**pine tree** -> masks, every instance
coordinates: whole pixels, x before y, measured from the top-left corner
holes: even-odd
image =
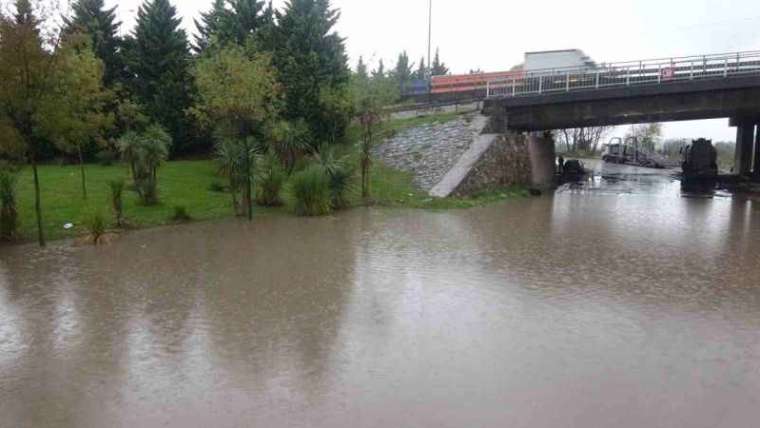
[[[119,28],[121,24],[116,17],[116,7],[105,9],[104,0],[78,0],[72,6],[73,16],[65,20],[66,28],[64,32],[68,35],[78,32],[85,34],[90,38],[92,48],[97,58],[104,63],[104,86],[110,87],[121,78],[124,72],[124,63],[119,51],[120,47]]]
[[[190,58],[186,32],[180,28],[181,20],[177,15],[176,8],[170,4],[169,0],[148,0],[139,8],[136,27],[134,31],[133,50],[130,55],[130,71],[134,73],[133,88],[136,95],[148,115],[170,132],[176,152],[184,152],[188,149],[190,132],[185,111],[191,104],[192,84],[188,68]]]
[[[17,0],[15,4],[16,10],[15,16],[14,16],[16,24],[20,25],[24,25],[31,24],[35,29],[35,31],[39,31],[38,26],[38,21],[34,15],[32,6],[30,0]]]
[[[198,33],[195,37],[195,43],[194,50],[199,54],[206,50],[212,42],[212,38],[220,39],[227,39],[228,35],[221,34],[229,27],[229,17],[230,13],[226,8],[227,0],[215,0],[210,11],[201,14],[200,22],[197,18],[194,22]]]
[[[361,79],[368,79],[369,77],[368,69],[366,64],[364,61],[362,56],[361,55],[357,64],[356,73],[357,77]]]
[[[264,17],[262,14],[265,5],[264,1],[256,0],[229,0],[231,8],[231,29],[234,36],[235,44],[244,45],[250,39],[255,36],[257,32],[264,24]]]
[[[283,12],[276,12],[278,26],[274,59],[281,83],[284,89],[285,106],[283,114],[286,119],[293,120],[303,119],[310,129],[312,143],[316,148],[322,143],[336,141],[343,138],[350,119],[348,114],[339,114],[346,105],[344,98],[348,98],[348,83],[350,75],[343,38],[336,34],[333,29],[340,16],[339,12],[331,7],[329,0],[288,0]]]
[[[436,49],[436,53],[432,64],[431,71],[432,76],[436,76],[447,75],[449,72],[449,70],[444,63],[440,60],[439,49]]]
[[[426,65],[425,59],[423,56],[420,60],[418,68],[415,74],[414,78],[420,80],[426,80],[428,77],[428,71]]]
[[[273,6],[272,0],[269,0],[269,3],[262,13],[260,21],[260,26],[256,33],[255,38],[257,45],[262,51],[273,52],[276,48],[277,27],[275,19],[275,10]]]
[[[372,71],[372,75],[373,79],[382,79],[386,77],[386,74],[383,60],[381,58],[376,69]]]
[[[413,71],[413,64],[410,64],[408,55],[405,50],[399,55],[394,72],[394,76],[398,83],[400,88],[404,88],[408,82],[412,79]]]

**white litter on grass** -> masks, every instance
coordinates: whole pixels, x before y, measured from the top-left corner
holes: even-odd
[[[74,226],[74,224],[72,223],[67,223],[62,227],[66,230],[69,230],[73,228]]]

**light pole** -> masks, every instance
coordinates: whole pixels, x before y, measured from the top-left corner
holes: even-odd
[[[432,65],[431,61],[432,39],[432,1],[434,0],[429,0],[429,22],[428,45],[428,61],[427,65],[428,69],[428,76],[432,78]]]

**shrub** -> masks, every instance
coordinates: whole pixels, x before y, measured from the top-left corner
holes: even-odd
[[[222,183],[218,182],[215,181],[210,184],[208,190],[215,193],[224,193],[228,190],[227,189]]]
[[[145,205],[154,205],[158,203],[157,171],[160,166],[168,157],[172,141],[168,133],[158,125],[151,125],[141,134],[130,132],[126,133],[119,141],[118,145],[123,158],[129,163],[136,191]]]
[[[186,207],[182,206],[174,206],[173,213],[170,219],[174,222],[181,223],[191,221],[192,217],[188,213]]]
[[[331,210],[330,186],[329,179],[323,167],[318,164],[312,164],[305,169],[295,174],[292,179],[292,195],[295,201],[295,210],[297,215],[302,216],[320,216],[329,214]]]
[[[220,165],[219,170],[219,175],[226,177],[229,181],[229,189],[232,199],[235,212],[237,216],[243,216],[247,214],[247,207],[251,205],[246,203],[245,186],[247,179],[246,164],[245,160],[248,159],[243,146],[229,139],[220,138],[216,146],[216,158]]]
[[[124,227],[123,204],[123,192],[125,188],[125,184],[124,180],[114,180],[109,182],[109,186],[111,191],[111,204],[117,227]]]
[[[273,207],[277,206],[281,206],[283,202],[280,196],[282,188],[285,182],[287,175],[281,164],[280,160],[274,153],[263,156],[257,169],[256,203],[261,206]]]
[[[16,203],[16,193],[17,171],[8,165],[0,164],[0,240],[12,240],[16,234],[18,226],[18,215]]]
[[[104,149],[106,150],[99,151],[95,156],[98,163],[103,166],[111,166],[115,164],[118,160],[119,156],[117,152],[113,150],[109,149]]]
[[[347,195],[351,189],[354,170],[351,168],[348,155],[339,159],[335,146],[323,145],[314,153],[315,159],[322,167],[329,179],[329,183],[331,207],[336,210],[345,208],[349,205]]]
[[[351,189],[354,172],[349,166],[342,165],[328,172],[331,203],[332,208],[337,210],[346,208],[349,204],[347,196]]]
[[[105,234],[107,225],[105,218],[101,211],[97,210],[94,210],[87,213],[83,219],[83,223],[89,233],[89,237],[94,245],[98,244],[101,238]]]

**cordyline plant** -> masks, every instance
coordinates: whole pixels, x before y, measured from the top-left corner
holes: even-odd
[[[237,198],[238,193],[242,194],[242,210],[250,221],[253,215],[253,189],[255,157],[263,151],[264,142],[270,139],[276,118],[279,89],[269,54],[253,53],[253,48],[231,47],[219,48],[198,62],[195,71],[196,82],[200,99],[195,114],[206,123],[213,124],[219,141],[218,148],[219,158],[228,174],[233,195],[233,202],[237,205],[241,203]]]

